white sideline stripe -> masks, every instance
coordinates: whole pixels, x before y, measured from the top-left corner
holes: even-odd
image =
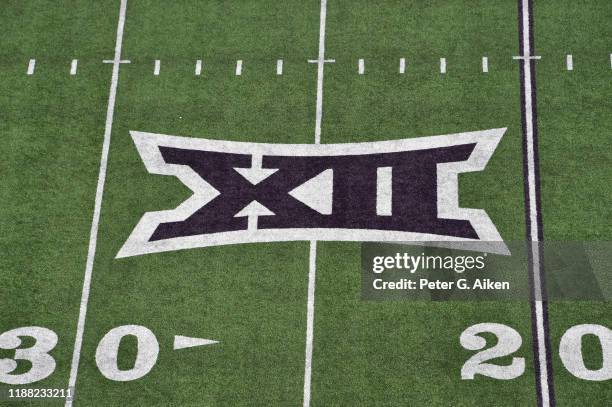
[[[27,71],[27,75],[33,75],[34,73],[36,62],[36,60],[34,59],[30,59],[29,62]]]
[[[445,74],[447,69],[446,58],[440,58],[440,73]]]
[[[314,329],[315,297],[316,275],[316,265],[317,241],[310,241],[309,260],[308,286],[307,301],[307,319],[305,353],[304,383],[303,394],[303,407],[309,407],[311,396],[312,364]],[[321,131],[323,100],[323,86],[325,58],[325,34],[326,18],[327,0],[321,0],[320,7],[319,53],[318,56],[317,77],[316,113],[315,130],[315,144],[320,144],[321,140]]]
[[[489,72],[488,63],[488,57],[483,57],[482,60],[482,69],[483,73],[487,73]]]
[[[242,73],[242,60],[238,60],[236,66],[236,68],[235,75],[240,76]]]
[[[573,56],[570,54],[566,56],[566,64],[568,72],[573,70]]]
[[[528,0],[522,0],[521,4],[523,21],[523,48],[522,53],[524,91],[525,97],[525,116],[527,144],[527,156],[530,236],[531,242],[537,242],[539,234],[537,218],[537,206],[535,183],[534,129],[534,119],[532,115],[532,107],[531,71],[530,67],[532,51],[530,47],[530,10]],[[543,287],[540,278],[539,247],[538,243],[532,243],[533,273],[533,279],[535,296],[536,331],[538,355],[537,362],[540,369],[541,397],[543,407],[548,407],[550,402],[546,356],[546,346],[543,316],[542,291]]]
[[[202,60],[197,60],[196,63],[195,70],[195,74],[196,76],[200,76],[201,75],[202,67]]]
[[[377,179],[376,212],[377,216],[392,216],[392,167],[379,167],[377,170]]]
[[[160,72],[161,61],[159,60],[155,60],[154,73],[155,76],[159,76]]]
[[[100,165],[95,197],[95,201],[85,271],[76,333],[68,387],[74,389],[76,384],[84,331],[93,270],[94,259],[96,254],[97,240],[103,194],[105,182],[110,144],[119,74],[119,69],[121,62],[121,53],[126,12],[127,0],[121,0],[115,47],[114,60],[109,95]],[[72,407],[72,399],[66,398],[65,407]]]
[[[276,74],[278,75],[282,75],[283,71],[283,61],[284,60],[280,59],[278,61],[277,59],[276,70]]]
[[[362,75],[365,73],[365,66],[364,59],[359,59],[358,64],[358,72],[361,76]]]
[[[70,75],[74,75],[73,76],[77,74],[77,69],[78,61],[77,59],[73,59],[71,62]]]
[[[405,61],[406,63],[405,58],[400,58],[399,68],[399,72],[400,74],[404,74],[405,72],[405,65],[406,67]]]

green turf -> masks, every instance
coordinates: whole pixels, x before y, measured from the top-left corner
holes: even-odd
[[[0,129],[3,157],[0,161],[0,225],[0,332],[23,326],[42,326],[54,330],[59,336],[59,344],[50,354],[58,361],[55,372],[46,380],[36,383],[37,387],[66,388],[76,326],[101,148],[110,71],[110,67],[101,65],[98,61],[111,54],[118,9],[111,12],[101,5],[83,1],[50,7],[48,2],[4,1],[0,21],[3,33],[0,39]],[[72,78],[68,74],[71,58],[84,58],[80,65],[81,74]],[[25,75],[29,58],[37,58],[37,67],[34,77]],[[21,372],[29,371],[29,362],[21,361],[18,366]],[[11,357],[13,352],[0,349],[0,358]]]
[[[229,140],[289,143],[314,143],[317,67],[305,62],[318,56],[319,2],[252,0],[224,2],[129,0],[122,57],[133,62],[121,66],[107,176],[75,405],[280,406],[302,404],[309,251],[307,242],[243,245],[187,250],[118,259],[114,257],[144,212],[173,208],[189,196],[189,190],[174,178],[148,174],[128,133],[132,130]],[[111,71],[101,60],[113,58],[119,1],[8,1],[0,17],[0,131],[4,145],[0,189],[0,333],[21,326],[44,326],[58,333],[55,373],[31,387],[65,387],[68,381],[100,159]],[[325,57],[337,60],[325,66],[322,143],[373,141],[508,127],[485,172],[460,176],[461,205],[485,209],[506,241],[517,241],[525,237],[519,68],[512,58],[519,51],[516,1],[389,1],[381,2],[329,0]],[[311,406],[490,405],[536,405],[529,303],[525,302],[374,302],[361,299],[359,243],[318,243]],[[538,98],[544,234],[550,240],[606,241],[611,237],[610,132],[610,45],[612,8],[605,0],[583,4],[562,0],[535,3]],[[572,325],[591,323],[612,327],[611,303],[570,302],[550,304],[554,370],[558,405],[606,406],[612,398],[610,382],[589,382],[575,378],[561,365],[557,350],[561,336]],[[475,380],[461,380],[460,367],[475,352],[462,349],[458,337],[468,326],[483,322],[503,323],[519,331],[524,343],[514,355],[526,358],[526,372],[517,379],[503,381],[477,376]],[[137,381],[119,382],[106,379],[95,364],[98,341],[112,328],[129,324],[143,325],[155,332],[161,351],[151,372]],[[193,349],[171,350],[174,334],[219,340],[219,344]],[[594,337],[586,336],[582,345],[587,367],[600,367],[602,352]],[[134,364],[136,341],[130,336],[121,343],[118,366],[126,370]],[[25,76],[28,59],[37,58],[36,75]],[[67,75],[72,58],[79,58],[78,76]],[[574,54],[574,72],[565,71],[565,54]],[[204,60],[202,76],[194,76],[195,59]],[[449,71],[443,75],[438,69],[439,58],[446,57]],[[481,73],[481,56],[488,56],[490,73]],[[400,57],[407,58],[406,74],[397,74]],[[357,75],[357,59],[365,58],[365,75]],[[284,75],[275,74],[276,59],[284,59]],[[153,76],[154,59],[161,59],[161,76]],[[244,61],[242,76],[233,74],[238,58]],[[0,349],[0,358],[11,357],[13,352]],[[506,365],[510,357],[494,361]]]
[[[610,167],[612,163],[611,147],[612,119],[609,114],[612,104],[607,96],[612,90],[609,48],[603,39],[612,32],[608,23],[612,15],[612,9],[604,2],[595,2],[587,8],[570,1],[544,3],[535,7],[537,50],[547,59],[538,64],[538,87],[544,232],[547,239],[554,240],[607,241],[612,236],[611,209],[609,203],[612,198]],[[567,302],[550,304],[550,321],[553,347],[557,349],[562,335],[570,326],[588,323],[612,327],[612,307],[610,303]],[[604,405],[612,399],[612,387],[609,382],[592,382],[576,379],[563,367],[557,353],[553,353],[557,396],[560,405]],[[581,343],[584,357],[591,369],[600,369],[602,361],[601,347],[593,337],[586,336]],[[564,71],[564,55],[574,54],[574,72]]]

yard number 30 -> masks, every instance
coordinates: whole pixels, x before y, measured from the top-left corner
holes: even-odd
[[[126,325],[110,330],[99,343],[96,353],[96,362],[101,373],[108,379],[118,381],[129,381],[139,379],[148,373],[156,363],[159,350],[159,346],[154,334],[147,328],[136,325]],[[515,379],[525,372],[525,359],[521,357],[513,357],[510,365],[498,365],[487,362],[495,358],[510,356],[521,348],[522,342],[520,334],[510,326],[494,323],[480,323],[467,328],[460,336],[460,343],[465,349],[479,351],[466,361],[461,370],[461,379],[473,379],[477,374],[503,380]],[[56,366],[55,359],[48,353],[54,349],[58,342],[56,333],[47,328],[31,326],[13,329],[0,334],[0,349],[14,350],[14,358],[0,358],[0,382],[13,385],[22,385],[42,380],[52,374]],[[569,372],[580,379],[594,381],[612,380],[612,330],[600,325],[584,324],[572,327],[566,331],[560,341],[559,352],[562,363]],[[125,335],[134,335],[138,341],[138,350],[135,364],[130,370],[119,370],[117,363],[119,344]],[[593,370],[585,365],[582,350],[582,338],[586,335],[594,335],[600,340],[603,358],[601,368]],[[31,367],[26,373],[10,374],[18,368],[17,360],[30,361]],[[487,340],[480,335],[484,333],[494,334],[498,342],[492,347],[486,350]],[[22,347],[22,337],[31,337],[34,341],[30,347]]]
[[[99,343],[96,353],[96,363],[102,375],[111,380],[118,381],[129,381],[139,379],[148,373],[156,363],[159,351],[158,341],[153,333],[146,327],[135,325],[124,325],[110,330]],[[47,328],[31,326],[13,329],[0,334],[0,349],[10,350],[15,349],[13,358],[0,358],[0,382],[15,385],[29,384],[46,378],[54,372],[56,365],[55,359],[48,353],[56,346],[58,339],[56,333]],[[135,364],[132,368],[125,370],[118,369],[117,357],[121,339],[128,335],[132,335],[137,338],[138,348]],[[27,372],[18,374],[11,374],[18,366],[17,359],[31,362],[31,367]],[[22,337],[30,337],[35,340],[31,346],[22,348]]]

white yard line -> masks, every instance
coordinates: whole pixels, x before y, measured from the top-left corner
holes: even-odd
[[[569,71],[573,71],[573,56],[570,54],[566,56],[566,62],[567,70]]]
[[[489,72],[488,63],[488,57],[482,57],[482,69],[483,73],[487,73]]]
[[[77,59],[73,59],[71,62],[70,75],[74,76],[75,75],[77,74],[77,69],[78,61]]]
[[[317,245],[317,241],[310,241],[309,262],[308,287],[307,314],[307,325],[306,334],[305,357],[304,386],[303,407],[309,407],[310,403],[311,395],[312,367],[313,344],[314,330],[315,296],[316,278],[316,267]]]
[[[308,286],[307,301],[307,319],[305,353],[304,385],[303,394],[303,407],[309,407],[311,398],[312,364],[314,329],[315,297],[317,241],[310,241],[309,262]],[[321,140],[321,127],[323,111],[323,86],[325,58],[325,33],[327,4],[327,0],[321,0],[320,9],[319,51],[317,65],[317,85],[316,108],[315,135],[315,144],[320,144]]]
[[[447,69],[447,67],[446,58],[440,58],[440,73],[445,74]]]
[[[202,60],[197,60],[196,63],[195,70],[195,74],[196,76],[200,76],[202,71]]]
[[[365,66],[364,59],[359,59],[358,62],[358,72],[361,76],[362,75],[365,73]]]
[[[236,68],[235,73],[236,76],[240,76],[242,73],[242,66],[243,62],[242,60],[238,60],[236,64]]]
[[[399,71],[400,74],[404,74],[405,72],[406,63],[405,58],[400,58]]]
[[[119,74],[119,69],[121,62],[121,52],[126,13],[127,0],[121,0],[112,73],[107,110],[103,143],[98,178],[95,197],[94,210],[90,234],[88,250],[77,327],[68,387],[74,389],[76,385],[85,325],[86,316],[90,291],[97,241],[101,210],[107,167],[114,113]],[[65,406],[68,407],[72,405],[72,399],[66,399]]]
[[[36,60],[34,59],[30,59],[29,62],[27,70],[27,75],[33,75],[35,70]]]
[[[522,39],[523,47],[522,52],[525,122],[525,127],[527,146],[527,162],[529,206],[528,210],[529,216],[531,250],[533,266],[534,301],[535,305],[537,350],[537,363],[540,371],[541,397],[543,407],[550,407],[550,390],[548,384],[548,369],[546,353],[547,354],[544,323],[544,313],[542,300],[544,296],[542,284],[540,277],[540,250],[538,242],[539,238],[538,211],[537,204],[535,155],[534,144],[535,124],[533,114],[532,81],[531,72],[532,56],[530,28],[530,13],[529,0],[521,0],[522,18]]]
[[[276,70],[276,74],[278,75],[282,75],[283,73],[283,61],[284,60],[280,59],[278,61],[277,59]]]
[[[317,62],[318,66],[317,77],[317,89],[316,112],[315,137],[315,143],[320,144],[323,98],[323,84],[325,57],[325,32],[326,16],[327,0],[321,0],[320,17],[319,46],[319,53]]]
[[[155,60],[154,70],[154,74],[155,76],[159,76],[160,72],[161,62],[160,60]]]

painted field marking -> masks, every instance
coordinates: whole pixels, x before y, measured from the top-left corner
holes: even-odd
[[[283,61],[284,60],[280,59],[278,61],[277,59],[276,70],[276,74],[278,75],[282,75],[283,73]]]
[[[202,60],[197,60],[196,63],[195,70],[195,74],[196,76],[200,76],[201,75],[202,67]]]
[[[570,54],[569,53],[566,57],[566,66],[568,71],[573,71],[573,56]]]
[[[315,297],[317,241],[310,241],[309,260],[308,286],[307,299],[307,318],[305,352],[304,382],[303,393],[303,407],[310,407],[312,372],[312,364],[314,329]],[[315,133],[314,138],[315,144],[320,144],[321,140],[321,127],[323,111],[323,91],[324,69],[325,63],[335,61],[325,59],[325,33],[327,4],[327,0],[321,0],[320,5],[319,49],[317,62],[317,84],[316,107]],[[315,62],[311,60],[307,62]]]
[[[27,75],[33,75],[35,70],[36,60],[34,59],[30,59],[29,62],[27,70]]]
[[[399,67],[399,72],[400,74],[404,74],[405,72],[406,63],[405,58],[400,58]]]
[[[445,74],[447,70],[447,65],[446,58],[440,58],[440,73]]]
[[[161,62],[160,60],[155,60],[154,70],[154,74],[155,76],[159,76],[160,72]]]
[[[554,387],[550,356],[550,334],[548,330],[548,312],[545,300],[546,295],[543,278],[543,271],[540,263],[541,255],[539,241],[543,239],[543,234],[541,228],[541,211],[539,199],[539,166],[537,136],[537,125],[535,77],[535,61],[541,58],[533,55],[534,49],[532,30],[533,18],[531,14],[533,7],[532,0],[517,0],[519,11],[519,37],[520,51],[522,55],[514,58],[521,60],[521,86],[523,138],[523,159],[525,190],[525,207],[527,222],[527,238],[530,242],[529,259],[529,273],[532,292],[530,300],[535,372],[536,370],[536,393],[538,407],[549,407],[555,405]]]
[[[487,73],[489,72],[488,61],[488,57],[482,57],[482,69],[483,73]]]
[[[512,58],[515,60],[541,60],[542,58],[541,56],[535,55],[523,55],[519,56],[513,56]]]
[[[178,335],[174,335],[173,350],[177,350],[195,347],[202,346],[211,345],[219,343],[219,341],[201,338],[190,337]]]
[[[365,66],[364,59],[359,59],[358,62],[358,72],[361,76],[362,75],[365,73]]]
[[[379,216],[392,216],[392,167],[379,167],[377,170],[377,182],[376,205],[376,214]]]
[[[242,65],[243,61],[242,60],[238,60],[236,66],[235,74],[236,76],[240,76],[242,73]]]
[[[74,76],[75,75],[77,74],[77,69],[78,61],[77,59],[73,59],[71,62],[70,75]]]
[[[93,271],[93,267],[97,245],[97,241],[101,210],[108,160],[117,89],[119,76],[119,68],[122,62],[121,53],[126,13],[127,0],[121,0],[112,73],[107,110],[103,142],[94,206],[85,270],[74,346],[71,364],[68,388],[75,389],[77,378],[83,339],[89,297]],[[65,407],[72,407],[72,397],[65,400]]]

